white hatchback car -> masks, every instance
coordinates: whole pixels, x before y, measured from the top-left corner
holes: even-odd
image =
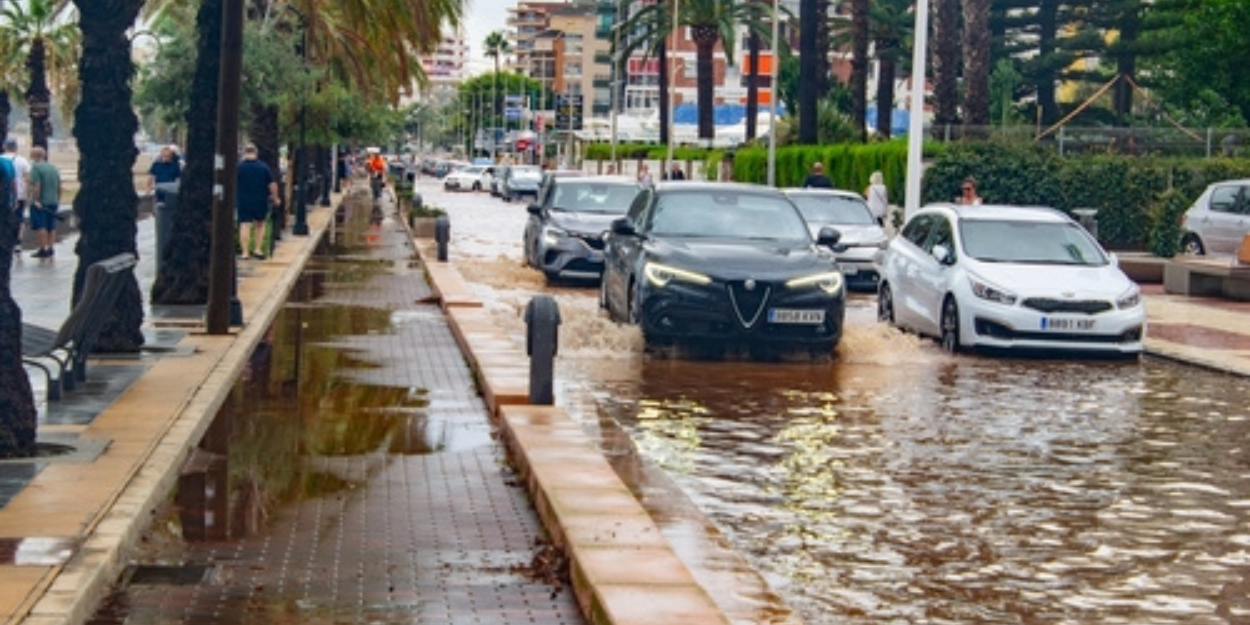
[[[467,165],[454,170],[444,178],[444,188],[448,190],[458,190],[479,191],[483,189],[489,189],[494,170],[494,166],[472,165]]]
[[[1250,179],[1224,181],[1211,184],[1185,214],[1182,221],[1182,227],[1185,232],[1182,241],[1183,251],[1188,254],[1200,255],[1205,254],[1232,255],[1236,254],[1243,240],[1250,232]]]
[[[1113,256],[1106,253],[1092,236],[1071,218],[1049,207],[931,205],[916,212],[881,255],[877,314],[882,321],[938,338],[943,348],[951,352],[974,347],[1105,352],[1132,355],[1141,353],[1146,329],[1146,314],[1138,286],[1119,269]]]

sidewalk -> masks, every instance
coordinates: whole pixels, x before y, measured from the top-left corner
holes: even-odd
[[[503,434],[491,445],[434,456],[407,456],[372,469],[376,480],[322,509],[315,501],[293,512],[295,521],[249,542],[204,545],[220,577],[179,591],[159,586],[145,595],[147,608],[167,619],[230,623],[267,616],[251,612],[284,583],[303,594],[268,619],[403,618],[424,623],[579,623],[590,613],[595,623],[758,623],[761,614],[722,598],[735,592],[695,581],[580,429],[556,407],[525,407],[526,379],[523,340],[501,335],[473,300],[472,290],[449,262],[408,269],[414,246],[400,223],[384,220],[363,259],[397,266],[395,279],[339,293],[347,304],[382,297],[385,306],[420,319],[408,331],[350,347],[379,350],[402,385],[429,388],[455,427],[483,433],[494,423]],[[153,512],[167,499],[186,460],[204,434],[317,250],[315,244],[332,223],[329,209],[309,212],[310,237],[286,237],[270,260],[241,262],[239,292],[247,325],[230,336],[210,337],[174,324],[148,330],[155,346],[140,357],[93,362],[92,383],[50,407],[37,387],[41,440],[71,444],[80,450],[72,458],[0,463],[0,623],[86,623],[127,565]],[[1150,353],[1250,376],[1250,304],[1173,296],[1146,287]],[[59,243],[54,261],[15,261],[12,289],[27,321],[55,328],[68,311],[69,286],[77,263],[71,239]],[[544,530],[572,559],[574,593],[551,592],[551,584],[524,580],[516,569]],[[140,221],[138,278],[145,298],[155,270],[153,220]],[[502,469],[505,445],[528,495],[516,487],[518,478]],[[429,240],[415,243],[421,258],[434,257]],[[425,303],[427,287],[437,293],[441,309]],[[769,622],[796,622],[790,615],[774,614]],[[309,602],[325,610],[307,613]],[[212,608],[229,608],[214,618]]]

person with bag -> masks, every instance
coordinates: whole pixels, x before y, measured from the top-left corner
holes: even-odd
[[[266,226],[271,206],[278,207],[281,202],[278,192],[277,180],[269,166],[258,158],[258,148],[253,144],[248,144],[244,150],[244,156],[238,166],[236,176],[236,205],[239,231],[238,240],[242,247],[243,257],[263,261],[266,257],[264,253]],[[246,225],[246,237],[244,230]]]

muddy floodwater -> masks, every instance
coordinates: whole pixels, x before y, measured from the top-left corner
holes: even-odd
[[[644,356],[638,332],[609,323],[598,310],[594,287],[549,286],[536,271],[521,267],[519,245],[525,210],[484,197],[435,195],[452,214],[456,255],[474,260],[461,266],[501,322],[523,331],[519,312],[536,291],[556,295],[562,315],[557,402],[573,407],[589,429],[619,425],[642,461],[660,469],[808,623],[1250,623],[1250,387],[1244,379],[1150,358],[1129,362],[943,355],[932,343],[876,324],[871,294],[852,299],[845,336],[833,362],[813,364],[687,361]]]

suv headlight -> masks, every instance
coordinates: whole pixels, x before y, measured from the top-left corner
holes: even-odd
[[[786,287],[792,289],[806,288],[814,286],[831,295],[837,293],[843,286],[844,278],[840,271],[831,271],[792,279],[786,282]]]
[[[969,276],[971,289],[975,295],[983,299],[1008,306],[1014,305],[1018,299],[1016,295],[980,279]]]
[[[549,227],[544,230],[543,237],[544,243],[549,246],[554,246],[562,239],[568,237],[568,232],[559,228]]]
[[[1118,297],[1116,301],[1116,307],[1123,310],[1133,308],[1141,304],[1141,298],[1139,286],[1134,285]]]
[[[643,273],[649,281],[656,286],[663,287],[673,280],[687,282],[699,285],[705,285],[711,283],[711,278],[702,274],[676,268],[653,262],[647,262],[644,267]]]

